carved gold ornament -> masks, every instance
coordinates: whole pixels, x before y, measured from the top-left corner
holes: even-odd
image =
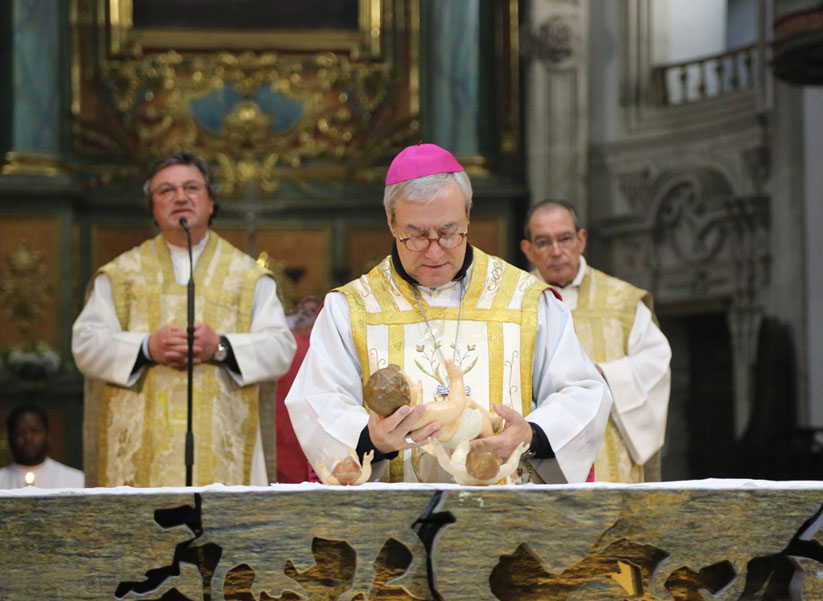
[[[40,315],[49,296],[49,287],[46,281],[46,269],[43,253],[32,249],[25,240],[21,240],[9,255],[5,256],[0,267],[0,302],[6,323],[10,324],[24,336],[31,336],[31,325]],[[35,339],[27,340],[27,346],[34,346]]]
[[[319,31],[294,33],[292,37],[258,38],[243,51],[210,50],[211,37],[202,31],[186,30],[184,37],[168,35],[161,41],[160,32],[134,29],[131,2],[111,0],[103,22],[109,31],[109,43],[88,41],[98,9],[90,0],[74,0],[75,47],[74,84],[75,142],[80,152],[120,160],[124,163],[144,162],[187,147],[215,165],[225,196],[237,196],[253,181],[264,193],[276,193],[282,180],[335,180],[376,181],[384,172],[384,166],[399,149],[416,140],[418,95],[417,56],[389,51],[382,26],[385,8],[380,0],[359,0],[359,28],[342,32],[339,41]],[[417,36],[417,31],[402,30],[401,36]],[[238,31],[239,41],[250,33]]]

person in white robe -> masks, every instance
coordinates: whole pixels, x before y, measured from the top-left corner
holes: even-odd
[[[425,402],[435,402],[448,393],[443,366],[447,360],[460,366],[470,397],[504,419],[505,427],[493,436],[475,439],[493,445],[504,462],[522,442],[527,448],[520,469],[507,481],[583,482],[588,477],[612,406],[606,385],[576,339],[569,310],[536,278],[467,244],[472,186],[462,167],[448,151],[427,143],[402,150],[388,171],[384,201],[388,223],[395,240],[392,254],[366,275],[327,295],[312,332],[309,350],[285,401],[295,432],[310,463],[330,467],[354,448],[360,458],[374,450],[371,480],[439,482],[453,481],[421,447],[442,433],[438,422],[414,429],[423,406],[410,409],[406,405],[383,419],[363,405],[363,387],[371,372],[390,363],[398,364],[413,380],[422,382]]]
[[[585,349],[607,381],[615,401],[603,445],[595,464],[595,480],[619,482],[659,481],[662,477],[660,465],[660,452],[664,443],[671,381],[670,367],[671,349],[654,316],[651,294],[617,278],[605,274],[588,265],[583,254],[588,233],[581,227],[576,210],[570,203],[560,200],[546,200],[532,206],[528,214],[521,249],[535,266],[533,274],[554,287],[572,312],[576,332]]]
[[[0,469],[0,489],[21,488],[27,486],[34,486],[40,488],[82,488],[84,484],[84,475],[82,471],[63,464],[49,457],[48,453],[50,440],[48,414],[38,405],[20,405],[9,414],[7,421],[8,442],[14,462]]]
[[[85,453],[86,470],[98,485],[168,486],[184,484],[182,443],[186,422],[188,344],[186,328],[186,287],[190,274],[187,234],[180,222],[183,217],[191,234],[196,300],[196,319],[193,348],[195,383],[195,483],[268,485],[257,411],[257,384],[276,379],[288,370],[296,348],[271,274],[209,229],[215,210],[216,187],[207,165],[190,152],[183,151],[162,160],[153,167],[144,188],[154,220],[160,228],[160,235],[114,260],[95,275],[84,307],[73,327],[72,348],[76,364],[87,379],[85,436],[86,447],[105,436],[104,446],[117,445],[117,431],[103,432],[108,427],[102,413],[114,409],[89,410],[96,383],[104,383],[113,396],[139,392],[157,371],[156,401],[141,399],[140,424],[120,425],[119,438],[131,427],[144,431],[130,447]],[[122,398],[123,419],[131,417],[133,398]],[[128,460],[115,465],[114,457],[126,456]],[[144,466],[147,457],[156,465]]]

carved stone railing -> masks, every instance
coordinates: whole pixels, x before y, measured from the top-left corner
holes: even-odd
[[[334,488],[321,485],[276,485],[268,488],[222,487],[135,490],[127,488],[60,491],[0,491],[0,600],[47,599],[285,601],[332,599],[500,601],[551,599],[556,601],[630,599],[688,601],[710,598],[720,601],[817,600],[823,598],[821,527],[823,520],[823,483],[707,480],[640,485],[510,486],[476,487],[368,484],[355,488]]]
[[[757,81],[758,66],[757,62],[758,46],[753,44],[719,54],[707,56],[683,62],[657,65],[652,72],[654,96],[656,104],[665,106],[686,104],[717,97],[753,87]]]

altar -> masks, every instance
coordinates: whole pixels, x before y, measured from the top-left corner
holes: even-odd
[[[320,484],[152,489],[133,488],[45,490],[30,488],[0,492],[0,596],[2,600],[136,599],[245,601],[345,599],[350,600],[621,600],[626,599],[696,601],[703,599],[738,600],[823,600],[823,483],[734,480],[707,480],[635,485],[586,484],[475,487],[372,483],[357,487],[328,487]]]

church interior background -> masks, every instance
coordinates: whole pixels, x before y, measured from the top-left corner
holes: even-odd
[[[0,10],[0,419],[22,400],[39,402],[53,419],[52,457],[81,468],[82,378],[71,361],[71,326],[82,305],[86,284],[96,268],[154,232],[141,191],[143,172],[153,157],[191,147],[213,164],[222,187],[216,231],[276,271],[287,308],[352,279],[388,252],[390,241],[382,208],[382,179],[393,154],[420,139],[453,150],[471,176],[476,191],[469,239],[481,248],[526,268],[518,247],[528,203],[551,197],[571,200],[589,226],[589,263],[651,291],[662,328],[673,346],[673,384],[662,476],[668,480],[713,477],[800,479],[823,477],[823,242],[816,227],[823,217],[823,10],[817,0],[324,0],[293,2],[198,2],[194,12],[184,0],[7,0]],[[0,443],[0,465],[10,460],[4,431]],[[272,431],[273,409],[264,405],[263,425]]]

